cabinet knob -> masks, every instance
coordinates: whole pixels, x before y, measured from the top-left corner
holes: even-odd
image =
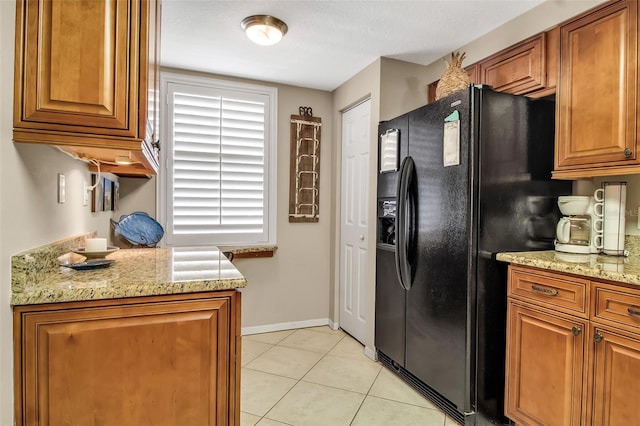
[[[572,328],[572,333],[574,336],[578,336],[580,334],[581,330],[581,328],[574,326]]]
[[[632,153],[632,150],[629,148],[625,148],[624,153],[625,158],[627,158],[631,157]]]
[[[595,332],[594,335],[594,342],[597,343],[601,342],[603,340],[603,336],[597,332]]]

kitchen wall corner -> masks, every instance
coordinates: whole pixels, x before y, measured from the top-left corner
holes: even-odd
[[[83,205],[83,183],[91,184],[91,178],[87,163],[72,158],[52,146],[31,144],[16,144],[12,141],[13,111],[14,50],[16,4],[12,1],[0,1],[0,206],[0,304],[0,413],[0,425],[13,425],[13,376],[12,327],[10,261],[11,255],[73,235],[94,231],[100,235],[108,236],[110,229],[110,219],[135,210],[142,210],[150,206],[155,210],[155,198],[150,202],[148,196],[140,198],[136,186],[125,182],[121,186],[120,210],[91,213],[90,201],[87,207]],[[59,204],[57,198],[57,173],[64,174],[66,183],[66,199],[64,204]],[[155,195],[155,186],[144,179],[152,189]]]

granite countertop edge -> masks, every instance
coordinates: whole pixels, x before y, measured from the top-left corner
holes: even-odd
[[[497,260],[517,265],[534,267],[547,270],[568,273],[581,276],[636,285],[640,285],[640,256],[614,257],[594,254],[590,255],[581,255],[583,262],[574,262],[557,259],[563,255],[549,249],[549,251],[515,252],[503,252],[496,255]]]
[[[122,249],[106,256],[115,262],[107,268],[84,271],[75,271],[64,266],[86,260],[84,256],[73,252],[75,247],[84,247],[87,237],[96,236],[94,232],[73,236],[16,254],[11,259],[11,306],[43,304],[49,303],[91,301],[146,296],[157,296],[216,291],[233,290],[246,287],[247,280],[216,246],[184,248],[148,248]]]
[[[11,306],[84,301],[91,301],[137,297],[195,293],[213,291],[233,290],[246,287],[246,279],[240,279],[223,279],[211,281],[170,282],[166,283],[149,285],[134,285],[123,287],[97,287],[57,289],[35,285],[22,292],[12,292]]]

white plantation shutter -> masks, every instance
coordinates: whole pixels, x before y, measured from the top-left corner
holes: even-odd
[[[167,138],[170,146],[165,147],[167,162],[166,190],[164,196],[167,245],[273,244],[275,216],[272,211],[275,204],[274,192],[270,188],[270,168],[275,168],[275,157],[271,141],[274,128],[272,108],[275,104],[273,88],[265,93],[248,90],[234,90],[215,84],[203,85],[199,78],[197,83],[166,81],[167,112],[166,116]]]

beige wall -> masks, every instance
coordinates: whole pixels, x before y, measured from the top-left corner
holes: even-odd
[[[527,13],[497,28],[483,36],[461,47],[456,51],[465,52],[466,56],[463,66],[471,64],[529,37],[553,27],[562,22],[604,2],[605,0],[546,0],[545,2],[534,8]],[[429,65],[426,70],[428,82],[432,82],[440,78],[447,66],[440,60]]]
[[[342,112],[368,98],[371,98],[370,158],[369,188],[373,188],[369,193],[369,213],[368,217],[369,229],[368,249],[370,254],[367,272],[367,293],[363,296],[367,301],[368,310],[365,315],[370,326],[364,343],[372,355],[374,345],[375,281],[376,198],[377,176],[377,160],[378,122],[390,119],[425,104],[427,98],[424,66],[387,58],[379,58],[333,92],[334,124],[333,130],[336,140],[340,141],[342,130],[341,124]],[[331,309],[332,321],[339,323],[340,242],[341,156],[340,143],[337,143],[333,161],[333,197],[335,201],[335,216],[332,265],[334,281],[332,286]]]
[[[627,183],[625,213],[625,233],[628,235],[640,235],[640,230],[638,226],[639,217],[638,214],[638,209],[640,206],[640,175],[625,175],[621,176],[612,176],[604,178],[596,178],[589,180],[577,181],[573,191],[574,195],[582,195],[591,196],[596,189],[601,187],[602,182],[621,181]]]
[[[427,85],[433,81],[428,79],[428,74],[425,66],[387,58],[381,58],[380,83],[380,105],[379,120],[383,121],[391,119],[422,106],[427,103]]]
[[[120,186],[120,201],[118,210],[114,214],[114,219],[119,220],[120,215],[129,214],[135,211],[141,210],[146,212],[153,217],[157,217],[156,208],[156,177],[149,178],[151,179],[141,178],[119,178]]]
[[[243,291],[242,327],[260,331],[259,325],[281,328],[307,324],[327,323],[329,316],[329,297],[331,277],[329,268],[331,233],[331,214],[333,207],[331,184],[334,144],[331,132],[333,119],[331,112],[331,93],[327,92],[290,86],[276,85],[278,89],[277,220],[277,250],[273,258],[237,259],[234,263],[247,279],[248,285]],[[320,174],[320,218],[318,223],[288,223],[289,195],[290,126],[290,115],[297,115],[299,106],[310,106],[313,110],[313,115],[322,119]]]
[[[280,247],[274,258],[238,260],[237,266],[247,277],[250,284],[244,293],[243,327],[330,317],[338,321],[337,273],[339,228],[341,111],[367,97],[372,99],[372,123],[371,188],[375,188],[376,147],[377,124],[384,110],[384,119],[391,118],[422,104],[416,100],[426,96],[423,85],[439,78],[444,69],[441,60],[425,68],[424,75],[414,65],[408,66],[385,60],[376,61],[332,93],[279,86],[278,189],[278,243]],[[0,425],[13,424],[12,341],[10,298],[10,255],[73,234],[95,230],[102,234],[108,231],[110,213],[91,213],[80,203],[81,181],[90,179],[85,165],[49,147],[13,144],[11,139],[15,2],[0,0],[0,343]],[[323,118],[321,201],[320,224],[288,224],[285,213],[288,208],[288,117],[302,105],[312,107],[315,115]],[[563,1],[549,0],[525,16],[460,49],[467,52],[468,64],[500,49],[549,27],[594,5],[600,1]],[[121,179],[121,207],[114,217],[137,210],[155,213],[155,180]],[[65,173],[67,180],[67,202],[62,205],[56,203],[55,181],[57,173]],[[369,265],[370,315],[373,326],[374,265]],[[373,343],[373,327],[368,338],[368,345]],[[374,224],[375,212],[372,208],[369,220]],[[374,206],[375,191],[371,191],[371,206]],[[371,238],[371,250],[375,249],[375,239]],[[640,199],[629,196],[637,206]],[[381,99],[388,102],[381,108]],[[415,86],[417,96],[411,93]]]
[[[336,140],[336,147],[334,161],[335,168],[334,197],[336,203],[332,264],[334,279],[331,310],[334,321],[339,323],[339,291],[340,191],[341,128],[340,121],[342,111],[362,99],[370,96],[372,100],[371,163],[370,183],[372,188],[376,188],[377,142],[377,123],[382,120],[388,120],[427,103],[426,85],[438,79],[446,67],[443,61],[439,60],[427,66],[422,66],[385,58],[380,58],[334,91],[334,133]],[[515,43],[554,26],[563,21],[606,0],[580,0],[574,1],[548,0],[526,14],[492,31],[457,50],[467,53],[466,65],[479,60]],[[370,238],[369,249],[372,254],[368,272],[369,281],[368,294],[363,295],[369,307],[370,329],[365,344],[369,349],[373,347],[374,339],[375,275],[375,238]],[[375,191],[371,191],[369,222],[369,232],[371,237],[375,236]]]
[[[366,99],[371,99],[371,123],[370,130],[371,140],[369,162],[370,171],[369,178],[369,206],[375,206],[376,193],[377,141],[377,126],[379,121],[380,99],[380,79],[381,59],[378,59],[333,92],[333,133],[337,142],[332,161],[332,194],[335,207],[333,212],[332,253],[330,268],[333,272],[333,282],[331,286],[331,317],[333,321],[339,323],[339,291],[340,241],[341,169],[342,165],[340,144],[342,131],[342,112]],[[372,354],[374,341],[373,329],[374,311],[375,279],[375,209],[371,207],[368,216],[369,229],[368,250],[370,254],[367,271],[368,293],[360,296],[366,297],[368,309],[365,315],[368,322],[371,326],[364,343]]]
[[[331,278],[329,266],[331,250],[331,216],[334,209],[331,185],[333,170],[332,159],[334,148],[332,136],[332,96],[330,92],[217,75],[207,75],[215,78],[271,86],[278,89],[277,156],[277,250],[272,258],[235,259],[234,263],[249,283],[243,292],[242,328],[249,333],[322,323],[326,324],[329,319],[329,297]],[[318,223],[288,223],[289,196],[290,116],[299,114],[299,106],[311,106],[314,116],[322,119],[320,174],[320,219]],[[204,76],[208,74],[166,68],[166,71],[187,73],[191,75]]]

